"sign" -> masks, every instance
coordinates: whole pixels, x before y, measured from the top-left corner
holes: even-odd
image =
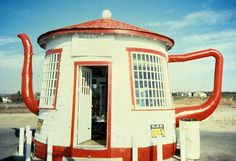
[[[107,36],[109,35],[104,36],[99,34],[89,35],[87,34],[83,35],[79,34],[81,35],[75,35],[72,37],[71,56],[110,56],[112,55],[110,54],[114,52],[114,48],[113,41],[114,40],[113,36]]]
[[[152,124],[150,125],[151,133],[151,137],[154,138],[161,137],[165,137],[165,133],[164,124]]]
[[[40,133],[43,125],[43,121],[45,120],[39,119],[38,120],[36,128],[36,130],[39,134]]]

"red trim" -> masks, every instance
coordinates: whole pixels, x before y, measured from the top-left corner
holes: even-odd
[[[173,109],[168,109],[170,108],[166,109],[166,107],[158,107],[158,109],[149,109],[151,108],[147,109],[132,109],[132,111],[150,111],[148,112],[155,111],[163,111],[163,110],[166,111],[171,110],[175,110]],[[162,108],[163,108],[164,109],[162,109]]]
[[[58,29],[60,30],[50,31],[46,33],[41,35],[38,39],[38,41],[37,41],[40,46],[43,47],[42,44],[43,41],[50,37],[57,35],[67,34],[72,33],[92,33],[99,34],[103,33],[110,34],[122,34],[133,35],[145,37],[156,39],[163,41],[167,43],[167,49],[171,49],[174,44],[174,41],[171,39],[163,35],[158,35],[160,34],[146,32],[140,31],[127,30],[115,29]]]
[[[21,88],[22,98],[29,110],[33,113],[37,115],[38,115],[39,111],[38,107],[39,105],[39,100],[34,96],[33,85],[32,77],[33,73],[32,68],[32,63],[33,51],[32,44],[29,38],[26,34],[22,33],[23,34],[18,34],[18,36],[21,40],[24,48],[24,59],[22,73]]]
[[[159,107],[154,109],[150,108],[140,109],[135,108],[135,98],[134,89],[133,72],[133,67],[131,59],[132,52],[144,52],[148,54],[149,53],[156,54],[165,58],[166,58],[166,55],[163,53],[159,51],[150,49],[142,48],[126,48],[126,50],[128,53],[129,69],[130,88],[131,92],[131,99],[132,107],[132,111],[157,111],[170,110],[174,110],[171,108],[167,109],[166,107]]]
[[[53,158],[53,161],[61,161],[63,156],[65,156],[69,157],[70,155],[70,151],[69,147],[57,146],[53,146],[53,150],[52,154]],[[35,155],[39,158],[46,160],[47,156],[47,145],[36,140],[35,141]]]
[[[108,150],[110,149],[111,145],[111,123],[112,119],[111,121],[112,109],[112,64],[111,61],[108,65],[108,102],[107,107],[108,105],[107,114],[108,112],[107,123],[108,121],[107,128],[108,133],[107,138],[107,146]]]
[[[46,51],[46,56],[50,54],[61,53],[62,53],[63,49],[62,48],[58,48],[56,49],[50,49]]]
[[[101,155],[105,155],[102,153],[106,153],[106,154],[110,151],[111,143],[111,113],[112,109],[111,105],[112,99],[112,62],[108,61],[80,61],[78,62],[74,62],[74,81],[73,94],[73,98],[72,103],[73,101],[72,107],[73,105],[72,110],[71,135],[71,139],[70,144],[71,152],[72,154],[76,153],[80,153],[81,149],[74,148],[74,139],[75,133],[74,135],[75,129],[74,131],[75,119],[76,100],[76,93],[77,85],[76,87],[77,77],[77,70],[78,66],[108,66],[108,100],[107,106],[108,104],[107,119],[107,149],[105,150],[100,151]]]
[[[126,48],[126,51],[130,52],[128,53],[133,52],[144,52],[148,54],[148,53],[157,54],[161,56],[166,58],[166,54],[165,54],[162,52],[155,50],[143,48]]]
[[[50,49],[46,51],[45,57],[51,54],[59,54],[59,59],[58,72],[58,76],[56,82],[56,91],[54,100],[54,104],[53,108],[49,108],[39,107],[39,109],[54,110],[56,110],[57,99],[58,91],[59,82],[60,74],[61,61],[62,53],[63,49],[62,48],[58,48],[56,49]]]
[[[129,67],[129,71],[130,75],[129,73],[130,82],[131,96],[132,109],[135,109],[135,105],[134,107],[135,103],[134,93],[133,90],[134,92],[134,88],[133,73],[133,66],[131,62],[131,52],[132,51],[128,50],[128,55]]]
[[[215,59],[215,65],[214,84],[214,88],[211,96],[206,102],[202,104],[197,106],[183,107],[177,108],[175,109],[176,117],[176,123],[177,127],[179,124],[179,120],[183,118],[193,118],[199,120],[199,121],[204,119],[208,117],[214,112],[218,105],[220,100],[221,94],[222,81],[223,69],[223,57],[219,51],[212,49],[208,49],[206,50],[198,51],[181,55],[169,55],[169,61],[170,63],[175,62],[183,62],[197,59],[207,57],[213,56]]]
[[[71,151],[73,150],[74,138],[74,128],[75,112],[76,100],[77,82],[76,84],[77,78],[77,66],[74,62],[74,78],[73,87],[73,91],[72,106],[72,115],[71,119],[72,117],[71,126],[71,136],[70,145]]]
[[[132,161],[132,148],[112,148],[108,150],[110,151],[104,150],[92,150],[74,149],[74,150],[70,152],[70,148],[69,147],[57,146],[53,146],[53,161],[62,159],[63,156],[70,157],[75,157],[96,158],[121,158],[125,161]],[[151,146],[147,147],[142,147],[138,148],[138,161],[156,161],[157,159],[157,147],[155,146]],[[47,145],[38,141],[35,141],[35,149],[36,153],[35,154],[37,157],[45,160],[47,152],[46,153]],[[175,153],[176,145],[177,144],[174,143],[170,144],[164,144],[163,147],[163,159],[167,159],[172,158]]]

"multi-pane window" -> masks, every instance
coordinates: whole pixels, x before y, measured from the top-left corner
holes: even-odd
[[[133,83],[135,108],[166,108],[170,107],[170,100],[169,87],[167,73],[166,61],[164,57],[157,54],[145,53],[139,53],[141,52],[135,53],[135,52],[131,54],[131,55],[133,70]]]
[[[46,55],[45,62],[43,78],[42,89],[41,88],[40,106],[42,108],[52,108],[54,107],[56,91],[58,77],[59,71],[60,53],[52,53],[54,54],[50,54]]]
[[[91,91],[91,87],[92,81],[91,82],[92,75],[91,71],[87,70],[89,71],[86,71],[87,68],[83,68],[85,69],[80,72],[82,72],[81,75],[82,73],[81,83],[81,87],[82,91],[81,91],[83,95],[90,95]]]

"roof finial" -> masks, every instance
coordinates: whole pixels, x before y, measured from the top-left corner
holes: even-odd
[[[103,10],[102,14],[102,18],[106,19],[107,18],[111,18],[112,14],[110,10],[106,9],[104,10]]]

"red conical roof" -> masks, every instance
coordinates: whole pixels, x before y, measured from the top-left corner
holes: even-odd
[[[147,37],[159,40],[166,42],[167,48],[168,49],[169,49],[174,45],[174,41],[170,38],[166,36],[141,28],[132,25],[119,21],[115,20],[111,18],[101,18],[103,19],[98,19],[86,22],[79,24],[68,26],[54,30],[45,33],[39,36],[38,41],[41,47],[45,47],[44,46],[42,42],[46,39],[52,36],[64,34],[69,33],[100,33],[119,34],[123,34],[134,35],[138,36]]]

